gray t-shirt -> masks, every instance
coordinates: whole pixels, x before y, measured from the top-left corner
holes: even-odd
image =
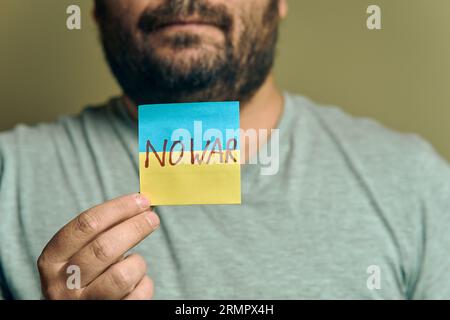
[[[303,97],[285,94],[286,101],[284,114],[280,123],[280,170],[276,176],[261,176],[258,165],[245,165],[242,169],[242,205],[157,207],[162,226],[134,250],[146,257],[150,275],[155,281],[155,299],[233,299],[237,298],[338,299],[362,298],[413,299],[450,298],[450,167],[427,142],[415,135],[396,133],[369,119],[351,117],[337,108],[317,105]],[[113,99],[105,106],[89,108],[77,116],[62,117],[57,122],[30,126],[19,125],[14,130],[0,134],[0,286],[4,298],[40,299],[40,287],[36,261],[44,246],[57,230],[82,211],[106,200],[139,190],[138,167],[137,124],[128,116],[119,99]]]

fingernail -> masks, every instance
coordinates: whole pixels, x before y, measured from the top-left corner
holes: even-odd
[[[141,194],[137,194],[136,197],[136,201],[138,205],[141,209],[146,209],[150,207],[150,202],[146,197]]]
[[[146,216],[147,219],[151,225],[153,229],[157,229],[158,228],[160,224],[160,220],[158,216],[155,212],[150,211],[150,212],[147,213]]]

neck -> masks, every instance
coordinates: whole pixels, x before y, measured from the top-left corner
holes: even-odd
[[[270,133],[272,129],[276,128],[282,113],[284,105],[284,100],[281,91],[276,87],[273,75],[271,73],[266,80],[253,97],[248,102],[241,106],[240,115],[240,127],[244,132],[250,129],[258,131],[260,130],[266,130]],[[249,148],[249,142],[241,136],[241,153],[242,159],[245,163],[258,149]],[[125,105],[132,117],[137,120],[137,106],[125,95],[123,98],[125,102]],[[257,143],[258,146],[267,142],[258,140]]]

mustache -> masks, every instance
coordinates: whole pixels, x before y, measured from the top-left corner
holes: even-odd
[[[204,0],[170,0],[154,9],[146,9],[142,14],[138,23],[138,28],[147,33],[153,32],[175,23],[180,23],[188,21],[215,26],[227,34],[232,29],[233,19],[228,9],[222,5],[212,5]]]

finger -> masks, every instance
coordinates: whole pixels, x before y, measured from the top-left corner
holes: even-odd
[[[159,218],[154,212],[148,211],[131,218],[103,233],[95,239],[71,258],[69,264],[79,266],[83,276],[81,280],[82,287],[88,284],[107,269],[110,265],[116,262],[118,258],[140,242],[155,230],[159,225]]]
[[[146,274],[147,268],[145,260],[139,255],[133,254],[113,265],[97,278],[88,286],[83,290],[82,299],[96,299],[119,300],[126,296],[136,288]]]
[[[143,195],[137,194],[132,194],[114,199],[92,208],[84,212],[72,220],[57,233],[48,244],[44,250],[43,254],[46,261],[53,262],[65,262],[72,256],[91,241],[99,234],[119,223],[139,214],[150,208],[150,202]]]
[[[152,279],[147,276],[145,276],[132,292],[123,298],[123,300],[149,300],[153,298],[154,290],[154,285]]]

